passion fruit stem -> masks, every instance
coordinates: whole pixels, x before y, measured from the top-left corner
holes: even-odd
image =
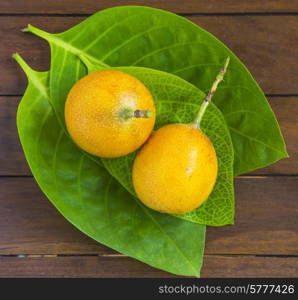
[[[216,77],[215,81],[214,81],[210,90],[205,98],[202,103],[199,111],[197,116],[193,122],[193,125],[198,128],[200,128],[200,124],[203,116],[205,112],[207,107],[211,101],[211,100],[217,89],[217,87],[219,84],[223,79],[230,61],[230,57],[227,57],[224,65],[220,70]]]
[[[153,114],[151,110],[139,110],[125,109],[120,113],[120,117],[126,120],[130,118],[150,118],[154,115]]]

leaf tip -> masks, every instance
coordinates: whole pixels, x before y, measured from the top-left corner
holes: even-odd
[[[19,53],[16,52],[12,54],[12,58],[20,65],[23,63],[25,63],[25,62],[21,56],[20,57]]]
[[[48,39],[51,34],[48,33],[30,24],[28,24],[26,28],[21,29],[21,31],[27,33],[25,32],[29,32],[35,35],[45,39],[48,40]]]
[[[200,270],[195,274],[194,275],[195,278],[200,278],[201,276],[200,277],[201,273],[200,275]]]
[[[16,58],[20,55],[16,52],[12,54],[12,58],[16,60]]]
[[[28,24],[27,27],[21,29],[22,32],[30,32],[30,26],[32,25]]]
[[[30,67],[21,56],[17,53],[14,53],[13,52],[12,57],[19,65],[28,77],[29,77],[28,74],[33,71],[32,70]]]

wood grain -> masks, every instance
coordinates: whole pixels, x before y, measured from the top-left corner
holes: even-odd
[[[5,178],[0,178],[0,188],[1,192],[0,197],[0,254],[56,254],[60,253],[77,254],[89,254],[116,253],[83,234],[68,222],[54,207],[42,193],[37,184],[33,178]]]
[[[298,177],[272,177],[240,178],[235,180],[236,217],[234,226],[225,226],[217,228],[213,227],[208,227],[206,237],[206,254],[287,254],[298,255],[298,208],[297,204],[298,194]]]
[[[264,13],[285,12],[298,12],[298,5],[297,1],[289,0],[268,0],[264,1],[254,0],[245,1],[241,0],[189,0],[185,1],[177,0],[125,0],[103,0],[99,1],[89,0],[80,1],[74,0],[63,1],[57,0],[46,1],[34,0],[29,1],[17,0],[1,0],[0,5],[0,13],[10,13],[14,14],[18,13],[59,14],[80,14],[85,13],[89,14],[105,8],[121,5],[145,5],[168,10],[179,13],[256,13],[260,12]]]
[[[297,42],[298,38],[298,18],[294,16],[235,16],[202,16],[190,17],[190,19],[212,33],[232,49],[246,65],[267,94],[298,94],[298,64],[297,60],[298,54]],[[5,71],[0,73],[0,95],[23,94],[26,84],[25,76],[11,57],[13,52],[20,52],[31,66],[39,70],[45,70],[49,68],[49,48],[46,42],[34,36],[20,32],[29,22],[49,32],[61,32],[82,21],[83,17],[32,17],[28,16],[16,17],[1,17],[0,19],[0,34],[5,42],[0,49],[0,68]]]
[[[69,277],[73,278],[78,277],[100,278],[104,277],[108,278],[115,277],[123,278],[140,277],[154,277],[152,278],[177,277],[175,275],[153,268],[143,263],[124,256],[120,257],[109,256],[91,257],[82,256],[80,257],[28,257],[24,258],[12,257],[0,257],[0,277]],[[294,278],[298,276],[298,258],[294,257],[283,258],[279,257],[232,256],[222,256],[206,255],[204,258],[204,265],[201,273],[201,277],[210,277],[214,278],[231,277],[281,277]]]
[[[208,227],[206,246],[206,254],[267,254],[298,255],[298,209],[297,205],[298,191],[298,177],[259,177],[255,178],[236,178],[236,225],[217,228]],[[80,232],[63,218],[44,196],[32,178],[0,178],[0,255],[23,254],[115,254],[116,252],[97,243]]]
[[[16,119],[17,107],[21,97],[0,97],[0,160],[0,176],[11,175],[31,175],[31,174],[20,143],[17,131],[16,123]]]
[[[240,278],[248,278],[246,277],[257,278],[267,277],[276,278],[296,278],[298,275],[298,257],[289,257],[285,258],[279,257],[266,257],[244,256],[221,256],[205,255],[201,276],[203,277],[220,278],[228,277],[227,278],[235,277]]]
[[[30,175],[30,172],[22,151],[18,137],[15,120],[15,117],[20,97],[4,97],[0,97],[0,154],[0,175]],[[298,170],[298,130],[297,132],[298,121],[297,117],[298,113],[298,97],[269,97],[269,101],[277,117],[283,134],[285,138],[290,158],[288,159],[284,159],[268,167],[253,172],[254,175],[261,174],[269,175],[272,174],[297,174]]]

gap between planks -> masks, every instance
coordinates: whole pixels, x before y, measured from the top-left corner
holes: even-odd
[[[298,97],[298,94],[265,94],[266,97],[271,98],[280,98],[282,97],[289,98],[293,97],[294,98]],[[0,94],[0,97],[22,97],[25,95],[23,94]]]
[[[259,174],[253,175],[255,174],[247,175],[239,175],[234,177],[234,179],[262,179],[274,177],[294,177],[294,178],[298,177],[298,174],[282,174],[276,173],[274,174]],[[0,179],[11,178],[34,178],[34,176],[32,175],[12,175],[6,174],[8,175],[0,175]]]
[[[298,12],[295,12],[287,11],[285,12],[220,12],[204,13],[200,12],[182,13],[175,13],[178,15],[185,17],[198,17],[196,16],[202,17],[207,16],[205,17],[216,16],[214,17],[221,16],[276,16],[294,16],[298,15]],[[75,14],[69,13],[0,13],[0,17],[88,17],[94,14],[91,13],[73,13]],[[95,10],[94,13],[96,12]]]
[[[115,254],[11,254],[13,255],[7,254],[0,254],[1,259],[2,258],[9,257],[13,257],[22,259],[27,258],[46,258],[67,257],[107,257],[114,258],[112,257],[123,258],[129,258],[129,256],[119,253]],[[298,255],[288,255],[266,254],[222,254],[218,253],[220,254],[206,254],[204,255],[213,256],[234,257],[256,257],[287,258],[293,258],[297,257],[298,259]]]

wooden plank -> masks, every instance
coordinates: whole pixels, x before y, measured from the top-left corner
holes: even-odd
[[[235,181],[236,216],[235,221],[235,225],[216,228],[208,226],[206,238],[206,253],[211,254],[285,254],[298,255],[298,251],[298,190],[298,177],[269,177],[249,178],[239,177]]]
[[[298,18],[294,16],[196,16],[189,19],[212,33],[232,49],[247,66],[267,94],[298,94],[298,67],[296,57],[298,57],[298,47],[296,47],[298,38]],[[49,32],[61,32],[85,19],[81,17],[32,17],[28,16],[18,17],[2,17],[0,19],[0,34],[5,42],[0,49],[0,68],[5,71],[0,73],[0,95],[15,94],[22,94],[26,85],[26,79],[15,62],[11,58],[12,52],[19,52],[23,55],[30,65],[39,70],[46,70],[49,66],[49,49],[45,42],[34,36],[20,32],[20,29],[31,23]]]
[[[206,254],[259,254],[298,255],[298,220],[297,216],[298,210],[298,177],[259,177],[255,178],[236,178],[236,221],[234,226],[228,226],[217,228],[208,227],[206,246]],[[59,214],[41,192],[32,178],[0,178],[0,255],[21,254],[76,254],[80,253],[87,254],[115,254],[116,252],[95,242],[78,231]]]
[[[133,259],[126,257],[109,257],[105,256],[99,257],[78,256],[76,257],[29,257],[25,258],[9,257],[0,257],[0,277],[66,277],[73,278],[77,277],[112,278],[151,277],[155,278],[174,277],[179,277],[174,275],[154,268]],[[231,277],[235,278],[246,277],[267,277],[294,278],[298,276],[298,257],[292,257],[284,258],[278,257],[233,256],[222,256],[206,255],[204,259],[204,265],[201,273],[201,277]]]
[[[47,1],[30,0],[32,1],[14,0],[13,3],[9,0],[1,0],[0,7],[0,13],[10,13],[14,14],[18,13],[59,14],[59,13],[66,14],[80,14],[85,13],[89,14],[105,8],[121,5],[145,5],[168,10],[180,13],[254,13],[263,12],[261,13],[287,12],[298,12],[298,5],[296,1],[290,0],[268,0],[264,1],[252,0],[248,1],[230,0],[189,0],[181,2],[180,0],[160,0],[156,1],[152,0],[105,0],[97,1],[89,0],[79,1],[75,0],[61,1],[57,0]]]
[[[19,141],[15,121],[15,116],[20,97],[0,97],[0,132],[2,133],[0,136],[0,175],[30,175],[30,172],[24,157]],[[253,174],[264,174],[268,175],[273,174],[297,174],[298,166],[298,130],[297,132],[298,121],[297,117],[298,113],[298,97],[272,97],[268,99],[277,117],[286,141],[290,159],[284,159],[266,168],[253,172]]]
[[[244,256],[219,256],[207,255],[205,258],[201,276],[213,278],[223,277],[232,278],[230,277],[245,278],[249,277],[256,278],[268,277],[275,278],[296,278],[298,275],[298,257],[292,257],[283,258],[279,257],[266,257]]]
[[[67,221],[54,207],[42,193],[33,178],[0,178],[0,188],[1,192],[0,197],[0,254],[22,254],[26,253],[35,254],[52,254],[63,253],[78,254],[85,253],[90,254],[117,253],[96,242],[78,230]]]
[[[21,147],[17,131],[16,122],[16,118],[17,108],[20,98],[21,97],[0,97],[0,133],[1,131],[0,140],[0,175],[31,175],[28,165]]]

